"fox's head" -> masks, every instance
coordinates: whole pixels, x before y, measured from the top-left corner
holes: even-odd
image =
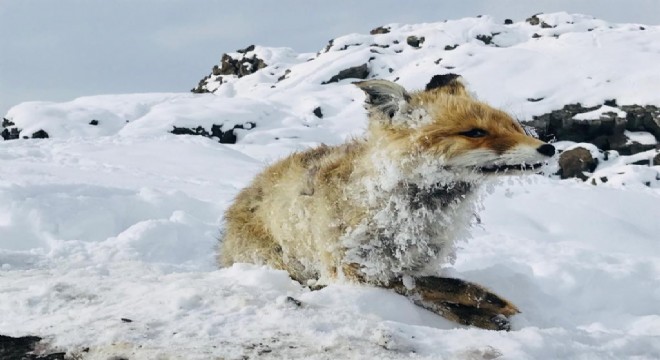
[[[369,141],[373,141],[394,159],[436,159],[445,168],[463,173],[468,172],[484,174],[495,173],[517,173],[537,168],[556,152],[554,147],[527,134],[523,127],[509,115],[473,98],[466,90],[457,74],[435,75],[423,91],[408,92],[402,86],[386,80],[369,80],[356,83],[367,95],[366,102],[369,113]]]

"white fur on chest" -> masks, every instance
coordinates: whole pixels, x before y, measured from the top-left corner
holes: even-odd
[[[355,227],[348,230],[341,240],[345,251],[344,263],[358,263],[363,274],[370,280],[387,283],[392,279],[399,278],[405,275],[422,275],[436,273],[441,265],[450,261],[454,251],[455,241],[467,238],[470,224],[476,209],[474,198],[475,185],[462,183],[431,187],[420,186],[401,181],[392,187],[373,182],[367,184],[367,217]]]

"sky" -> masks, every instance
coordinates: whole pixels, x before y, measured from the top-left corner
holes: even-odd
[[[315,52],[324,47],[330,39],[350,33],[365,33],[377,26],[392,23],[411,23],[432,22],[478,15],[490,15],[502,21],[507,18],[520,21],[535,13],[563,11],[587,14],[612,22],[627,22],[654,25],[660,24],[660,0],[467,0],[446,1],[342,0],[327,1],[307,0],[263,0],[253,1],[177,0],[0,0],[0,115],[4,115],[11,106],[24,101],[64,101],[87,95],[146,92],[187,92],[219,62],[222,53],[231,52],[251,44],[292,48],[298,52]]]

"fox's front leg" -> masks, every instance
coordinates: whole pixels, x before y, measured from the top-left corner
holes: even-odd
[[[414,278],[414,287],[410,288],[405,287],[401,281],[397,281],[391,284],[395,291],[412,299],[415,303],[448,319],[464,325],[470,325],[493,330],[510,330],[509,317],[520,312],[513,304],[479,285],[455,278],[429,277]]]

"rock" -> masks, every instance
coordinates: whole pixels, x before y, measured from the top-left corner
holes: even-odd
[[[99,121],[94,119],[90,121],[89,125],[96,126],[99,124]]]
[[[49,137],[48,133],[43,130],[36,131],[38,132],[33,133],[31,137],[34,139],[44,139],[49,138]]]
[[[10,140],[19,139],[20,137],[20,132],[21,131],[14,127],[12,128],[5,128],[0,134],[1,137],[2,135],[3,140]]]
[[[286,69],[283,75],[278,78],[278,82],[283,80],[287,78],[287,74],[288,76],[291,72],[291,70],[290,69]]]
[[[20,137],[20,133],[21,131],[15,127],[15,123],[8,119],[4,118],[1,124],[1,125],[3,129],[1,133],[0,131],[0,136],[1,136],[3,140],[10,140],[19,139]]]
[[[11,126],[15,126],[15,123],[5,118],[4,117],[1,126],[4,128],[10,127]]]
[[[660,152],[658,152],[655,156],[652,161],[653,166],[660,166]]]
[[[541,19],[537,16],[543,14],[541,13],[537,13],[539,14],[535,14],[525,20],[525,21],[534,26],[536,26],[540,24],[541,28],[551,28],[554,27],[550,25],[540,20]]]
[[[254,54],[251,58],[244,55],[241,59],[236,59],[227,54],[223,54],[218,75],[235,75],[239,78],[253,73],[267,66],[264,61],[258,58]]]
[[[250,45],[243,49],[240,49],[236,50],[236,52],[244,54],[248,52],[256,50],[255,49],[255,45]]]
[[[642,160],[635,161],[631,163],[629,164],[631,165],[636,165],[647,166],[651,166],[651,159],[644,159]]]
[[[604,101],[603,105],[613,107],[618,107],[618,105],[616,99],[609,99]]]
[[[381,34],[385,34],[390,32],[390,29],[385,27],[380,26],[371,30],[370,33],[372,35]]]
[[[332,47],[334,44],[334,39],[331,39],[326,46],[323,51],[325,53],[329,52],[329,51]]]
[[[179,135],[199,135],[207,137],[210,137],[210,133],[207,132],[203,127],[199,126],[196,128],[182,128],[174,126],[172,131],[171,132],[172,134]]]
[[[660,139],[660,108],[656,106],[650,105],[643,106],[637,105],[628,105],[626,106],[621,106],[620,109],[626,112],[626,129],[630,131],[647,131],[654,135],[656,139]]]
[[[321,119],[323,118],[323,114],[321,109],[320,107],[317,107],[313,110],[313,114],[317,117]]]
[[[444,50],[447,51],[453,50],[457,48],[459,45],[460,44],[455,44],[453,45],[449,45],[445,46]]]
[[[513,20],[509,19],[505,19],[504,22],[505,25],[509,25],[513,24]]]
[[[585,107],[580,104],[573,104],[565,105],[562,109],[538,116],[534,116],[531,121],[522,121],[527,125],[533,127],[543,141],[556,140],[563,140],[592,143],[602,150],[615,150],[624,155],[629,155],[655,148],[654,145],[646,145],[631,141],[625,136],[624,131],[645,131],[651,133],[660,141],[660,108],[652,105],[641,106],[635,105],[617,106],[616,99],[605,100],[604,105],[616,107],[627,113],[625,118],[619,117],[613,112],[605,112],[599,119],[585,120],[574,120],[575,115],[596,110],[601,106]],[[529,101],[538,100],[529,98]]]
[[[560,175],[561,179],[576,178],[586,181],[589,177],[583,172],[593,172],[596,168],[598,161],[592,157],[591,153],[586,149],[582,147],[577,147],[573,149],[565,151],[561,154],[558,161],[560,169],[557,175]]]
[[[49,354],[39,355],[34,354],[35,347],[39,344],[42,339],[36,336],[12,337],[0,335],[0,359],[7,360],[64,360],[66,353],[62,352],[54,352]]]
[[[296,306],[296,307],[300,307],[302,306],[302,302],[290,296],[287,296],[286,301]]]
[[[369,70],[366,63],[361,65],[342,70],[338,74],[333,76],[329,80],[322,83],[323,84],[327,84],[350,78],[361,79],[366,79],[369,74]]]
[[[541,139],[547,141],[552,139],[573,141],[578,142],[589,142],[599,136],[607,135],[622,134],[625,129],[625,119],[619,118],[613,113],[606,113],[600,119],[592,120],[576,120],[572,118],[578,114],[592,111],[597,109],[601,106],[589,107],[583,107],[580,103],[566,105],[560,110],[556,110],[546,114],[533,117],[532,121],[523,121],[527,124],[535,128]]]
[[[481,34],[476,36],[476,39],[481,41],[486,45],[490,45],[492,42],[493,36],[485,35]]]
[[[420,48],[421,44],[424,43],[425,39],[424,37],[410,36],[408,36],[406,40],[407,44],[414,48]]]
[[[251,45],[245,48],[237,50],[237,53],[241,56],[231,55],[226,53],[222,55],[220,64],[213,66],[211,73],[198,82],[197,87],[192,89],[191,92],[196,93],[206,93],[210,91],[205,87],[212,77],[214,77],[222,84],[222,80],[221,75],[232,75],[240,78],[254,73],[268,66],[263,60],[258,58],[255,53],[249,56],[249,53],[255,50],[255,45]]]
[[[214,65],[212,69],[212,75],[216,76],[221,75],[220,67],[218,65]]]
[[[256,124],[251,122],[246,122],[248,123],[235,125],[232,129],[226,131],[222,131],[223,125],[212,125],[210,133],[204,127],[200,126],[193,128],[173,127],[172,134],[179,135],[196,135],[211,138],[217,138],[220,143],[227,144],[234,144],[238,140],[234,130],[241,129],[249,130],[257,126]]]

